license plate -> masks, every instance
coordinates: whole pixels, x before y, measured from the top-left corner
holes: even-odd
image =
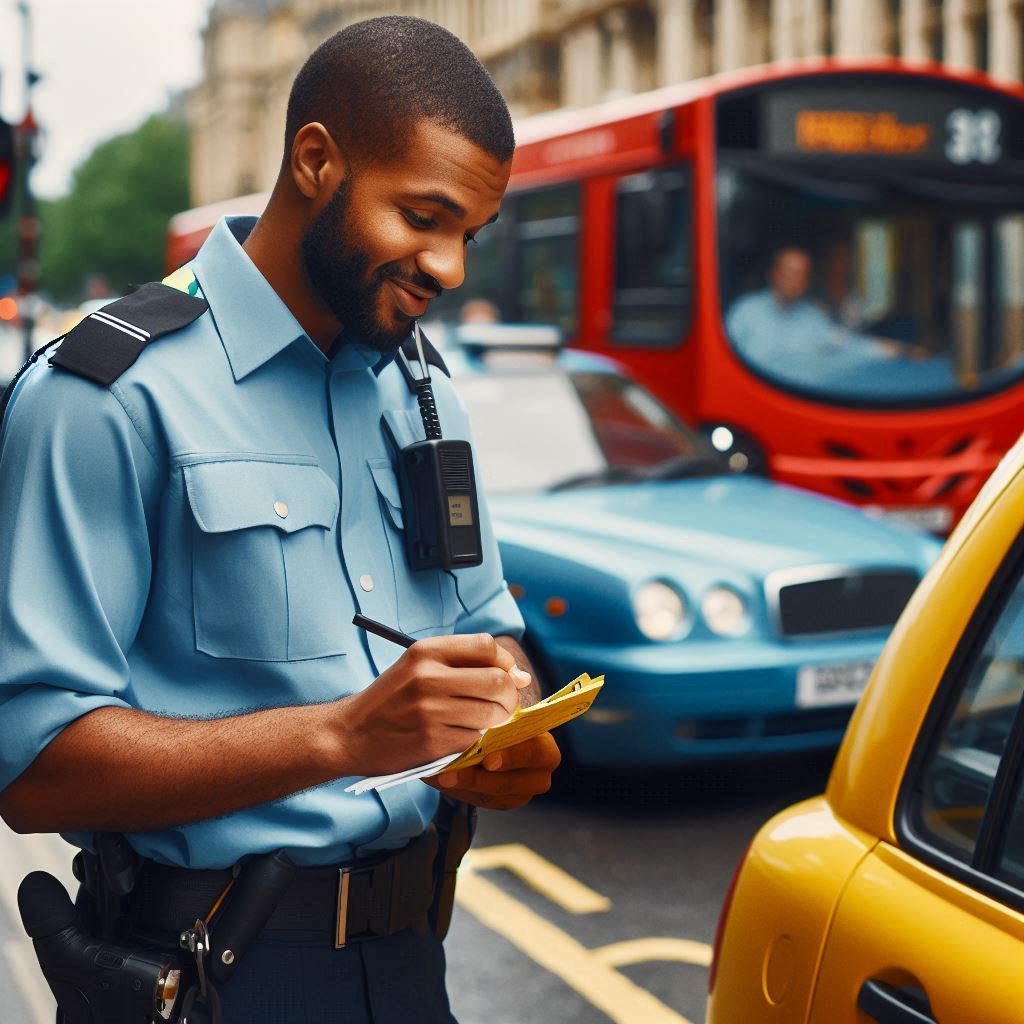
[[[950,506],[920,506],[900,507],[866,506],[864,510],[870,516],[891,522],[916,528],[928,532],[942,534],[948,533],[953,523],[953,512]]]
[[[863,693],[874,665],[870,661],[822,666],[804,666],[797,671],[797,682],[796,703],[798,707],[817,707],[855,703]]]

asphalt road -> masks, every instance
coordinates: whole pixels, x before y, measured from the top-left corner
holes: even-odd
[[[470,859],[460,874],[458,903],[447,943],[451,1001],[460,1024],[698,1024],[704,1017],[708,961],[720,904],[738,858],[757,828],[776,810],[824,788],[829,758],[805,756],[791,760],[727,765],[669,773],[650,772],[630,778],[607,776],[587,779],[512,813],[484,812]],[[53,1024],[53,1005],[17,916],[16,891],[22,876],[37,866],[56,873],[70,886],[69,849],[56,837],[20,837],[0,828],[0,1019],[11,1024]]]
[[[461,1024],[677,1024],[704,1021],[708,960],[720,906],[738,859],[759,826],[777,810],[824,789],[830,757],[806,756],[797,759],[718,766],[664,774],[651,772],[631,779],[605,777],[586,781],[576,793],[556,794],[512,813],[484,812],[467,872],[460,874],[459,901],[447,944],[451,1001]],[[599,899],[581,899],[576,912],[559,905],[560,888],[580,882]],[[566,872],[570,881],[551,874],[547,864]]]

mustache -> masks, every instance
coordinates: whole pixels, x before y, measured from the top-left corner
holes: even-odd
[[[411,273],[405,271],[400,264],[393,263],[382,266],[378,271],[377,275],[380,281],[393,280],[399,283],[406,283],[432,293],[434,298],[440,297],[444,290],[435,278],[418,270]]]

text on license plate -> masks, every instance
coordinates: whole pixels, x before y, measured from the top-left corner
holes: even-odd
[[[796,705],[800,707],[816,707],[855,703],[864,691],[873,667],[872,662],[857,662],[824,666],[805,666],[798,669],[797,678]]]

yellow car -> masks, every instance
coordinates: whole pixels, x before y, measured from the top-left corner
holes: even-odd
[[[708,1024],[929,1024],[1023,1024],[1024,1012],[1024,438],[1005,457],[919,587],[889,639],[843,741],[824,796],[790,807],[762,827],[739,865],[720,917],[709,984]]]

